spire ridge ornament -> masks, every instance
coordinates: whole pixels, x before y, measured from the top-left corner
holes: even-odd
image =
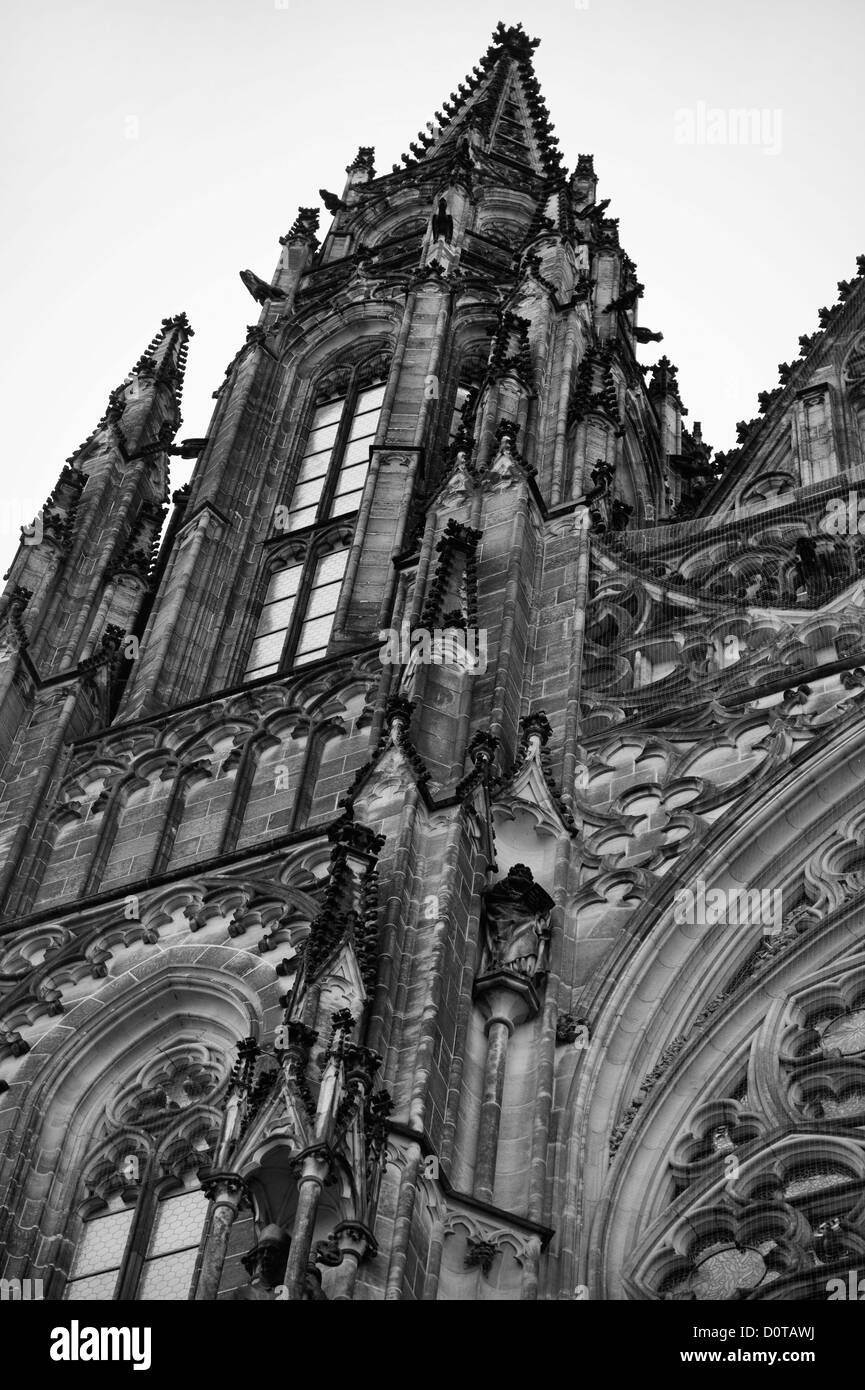
[[[320,215],[318,208],[301,206],[298,210],[298,214],[294,222],[284,237],[279,238],[280,245],[287,245],[293,242],[303,242],[317,250],[319,242],[316,234],[319,228]]]
[[[375,176],[374,160],[375,152],[374,147],[365,147],[361,146],[351,163],[346,166],[346,174],[352,174],[362,171],[367,172],[370,179]]]

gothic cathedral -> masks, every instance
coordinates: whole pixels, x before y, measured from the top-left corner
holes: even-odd
[[[865,483],[865,256],[726,455],[714,455],[685,409],[671,360],[641,366],[640,283],[587,154],[566,169],[533,70],[534,38],[500,24],[486,53],[391,172],[376,171],[372,147],[356,151],[340,195],[320,190],[331,226],[305,206],[283,238],[273,280],[240,273],[260,312],[220,384],[207,438],[177,439],[190,324],[167,317],[22,538],[0,605],[0,1275],[39,1280],[52,1300],[820,1300],[865,1257]],[[190,484],[170,494],[171,456],[196,459]]]

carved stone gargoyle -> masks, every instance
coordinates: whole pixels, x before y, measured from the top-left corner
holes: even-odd
[[[487,890],[483,897],[484,954],[482,959],[481,976],[503,970],[525,979],[536,979],[547,971],[548,963],[548,945],[551,932],[550,914],[555,902],[535,880],[530,869],[518,863],[512,867],[505,878]]]

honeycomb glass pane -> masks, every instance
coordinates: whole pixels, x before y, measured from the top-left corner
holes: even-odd
[[[152,1257],[198,1245],[207,1211],[207,1200],[202,1191],[193,1191],[164,1201],[158,1204],[152,1231],[148,1257]]]
[[[198,1252],[197,1246],[191,1249],[149,1260],[145,1264],[139,1287],[138,1301],[183,1300],[188,1298]]]
[[[70,1301],[93,1300],[109,1301],[113,1299],[118,1273],[117,1269],[94,1275],[87,1276],[67,1284],[63,1298]]]
[[[85,1224],[81,1239],[78,1245],[70,1275],[71,1279],[103,1270],[117,1269],[121,1263],[134,1214],[134,1207],[99,1217]]]

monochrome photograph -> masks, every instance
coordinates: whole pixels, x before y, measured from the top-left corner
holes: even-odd
[[[862,179],[864,10],[852,0],[690,4],[682,0],[536,0],[528,8],[293,0],[74,0],[34,7],[10,0],[3,57],[6,431],[0,542],[0,1301],[32,1324],[42,1373],[62,1379],[72,1362],[113,1362],[144,1372],[223,1366],[218,1313],[114,1305],[330,1302],[577,1303],[625,1370],[723,1363],[827,1367],[854,1342],[814,1305],[865,1300],[865,186]],[[255,1324],[228,1312],[229,1342]]]

